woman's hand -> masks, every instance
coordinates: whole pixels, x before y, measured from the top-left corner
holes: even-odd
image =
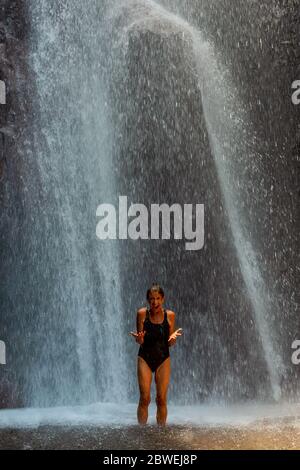
[[[144,338],[146,331],[142,331],[144,332],[130,332],[130,336],[131,334],[134,338],[135,337],[137,343],[141,345],[142,344],[144,343]]]
[[[176,342],[177,337],[182,335],[182,328],[177,329],[172,335],[171,334],[168,340],[168,344],[169,346],[173,346]]]

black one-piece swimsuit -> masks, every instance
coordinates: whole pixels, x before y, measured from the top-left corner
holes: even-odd
[[[144,343],[140,346],[138,356],[142,357],[146,362],[152,371],[155,372],[158,367],[170,356],[169,349],[168,341],[169,337],[169,324],[167,318],[167,313],[164,308],[164,319],[162,323],[158,324],[152,323],[150,319],[150,314],[147,308],[146,316],[144,322],[144,330],[146,333],[144,337]]]

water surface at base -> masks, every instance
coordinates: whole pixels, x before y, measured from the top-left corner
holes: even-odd
[[[87,406],[44,408],[31,408],[0,411],[0,428],[36,428],[40,426],[104,426],[115,427],[136,425],[136,404],[95,403]],[[168,425],[205,427],[240,426],[248,426],[258,422],[271,422],[284,419],[295,421],[299,426],[300,420],[300,403],[287,403],[283,404],[244,404],[231,406],[213,405],[185,406],[168,406]],[[155,425],[155,405],[150,404],[148,425]]]
[[[290,417],[263,424],[240,426],[206,426],[200,427],[189,425],[170,425],[164,428],[152,425],[141,427],[137,425],[119,427],[76,425],[78,426],[41,426],[37,428],[9,429],[0,429],[0,449],[42,450],[51,449],[113,450],[136,450],[140,449],[163,450],[197,450],[202,450],[275,449],[300,449],[300,431],[299,420],[295,421]]]
[[[168,426],[163,428],[155,425],[155,407],[151,404],[149,412],[149,425],[142,427],[137,425],[135,417],[136,413],[136,404],[129,404],[124,406],[101,403],[83,407],[11,410],[0,411],[0,449],[83,449],[124,450],[151,449],[164,450],[175,449],[179,450],[190,449],[300,449],[300,404],[268,405],[244,405],[228,407],[221,406],[169,407]]]

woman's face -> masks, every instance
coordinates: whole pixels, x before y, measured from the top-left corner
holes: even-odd
[[[156,311],[160,311],[161,308],[164,302],[164,297],[162,297],[160,293],[153,291],[154,292],[150,292],[148,301],[149,301],[150,306],[151,310]]]

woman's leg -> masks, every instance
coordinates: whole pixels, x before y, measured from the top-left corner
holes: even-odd
[[[167,417],[167,397],[168,387],[170,379],[171,367],[170,357],[168,357],[158,368],[155,373],[155,377],[157,396],[156,394],[157,414],[156,416],[157,420],[157,424],[161,425],[165,425]]]
[[[151,397],[150,396],[152,376],[152,372],[150,368],[144,359],[138,356],[137,366],[138,384],[139,382],[140,398],[139,403],[137,411],[137,416],[139,424],[146,424],[148,417],[148,405],[149,407]]]

